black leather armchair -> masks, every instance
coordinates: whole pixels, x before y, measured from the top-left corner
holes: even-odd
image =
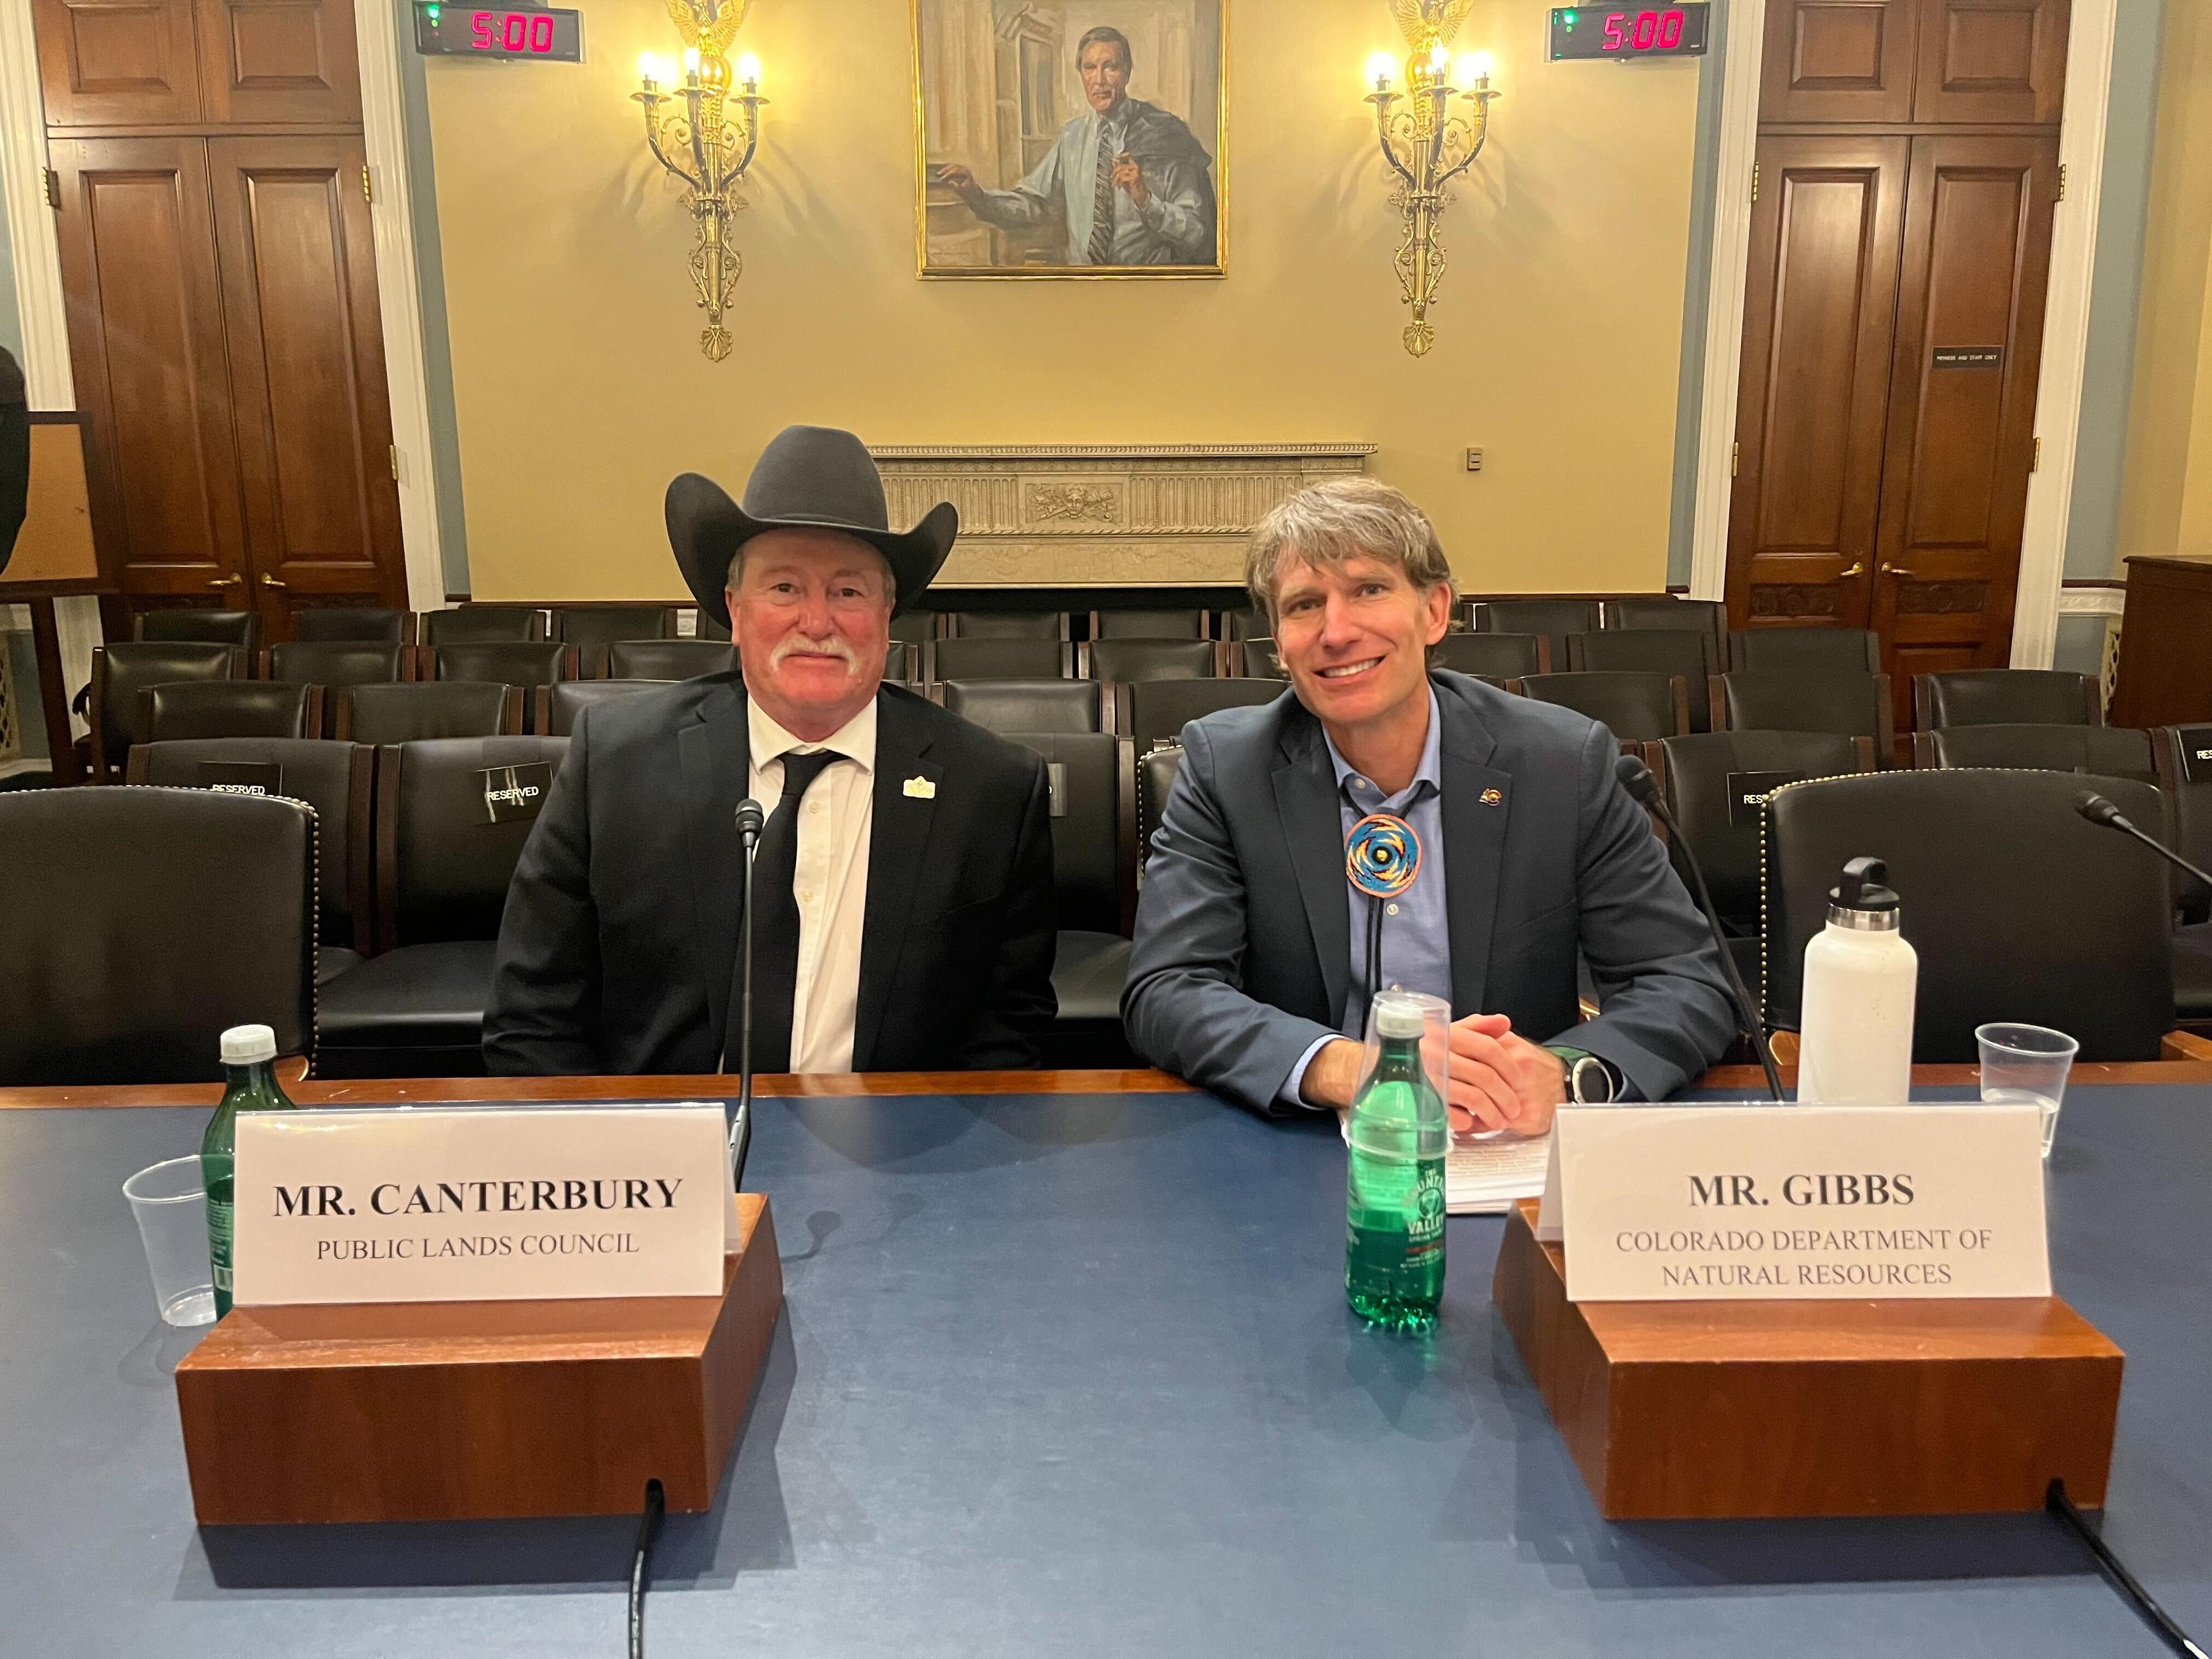
[[[1657,673],[1681,679],[1688,695],[1686,708],[1691,732],[1711,731],[1710,681],[1720,670],[1720,646],[1711,631],[1639,628],[1569,636],[1566,667],[1571,672]]]
[[[1285,683],[1269,678],[1136,681],[1119,687],[1117,715],[1122,732],[1133,738],[1140,755],[1164,743],[1177,742],[1185,724],[1224,709],[1267,704],[1285,695]]]
[[[1573,634],[1596,631],[1601,624],[1600,604],[1593,599],[1471,599],[1465,602],[1466,614],[1473,631],[1535,634],[1547,637],[1553,665],[1565,662],[1566,637]]]
[[[1219,674],[1221,648],[1217,642],[1200,639],[1112,638],[1081,645],[1079,673],[1087,678],[1126,684],[1143,680],[1210,678]]]
[[[529,690],[578,676],[578,659],[574,647],[550,641],[491,641],[439,646],[433,653],[436,681],[495,682]]]
[[[406,678],[408,647],[392,641],[296,641],[276,645],[264,653],[264,679],[283,684],[319,685],[328,691],[349,686],[396,683]]]
[[[1186,640],[1206,638],[1206,612],[1202,609],[1176,609],[1169,610],[1116,610],[1092,611],[1090,620],[1090,637],[1094,641],[1110,639],[1170,639]]]
[[[1552,672],[1553,662],[1552,641],[1541,634],[1493,632],[1449,632],[1429,652],[1433,666],[1482,678],[1501,684]]]
[[[173,606],[139,612],[136,619],[136,637],[140,641],[195,641],[225,644],[251,649],[258,648],[261,641],[260,617],[250,611],[220,611],[192,606]]]
[[[1913,678],[1916,724],[1921,731],[1998,724],[2101,725],[2104,716],[2098,684],[2088,676],[2063,671],[1998,669],[1918,675]]]
[[[237,672],[238,647],[211,641],[133,641],[102,647],[94,651],[89,686],[89,720],[104,781],[119,775],[132,742],[143,739],[137,724],[140,713],[138,693],[148,687],[181,682],[228,680]]]
[[[270,1024],[281,1054],[309,1054],[315,1036],[315,815],[295,801],[179,789],[35,789],[0,795],[0,915],[8,917],[8,949],[0,951],[0,1085],[166,1083],[220,1079],[219,1035],[235,1024]]]
[[[1919,955],[1914,1058],[1921,1063],[1970,1062],[1978,1058],[1974,1028],[1993,1019],[2040,1024],[2073,1035],[2083,1061],[2155,1060],[2174,1018],[2171,896],[2164,861],[2122,836],[2086,823],[2075,810],[2084,781],[2068,775],[2027,771],[1912,771],[1808,781],[1771,795],[1765,858],[1765,998],[1767,1023],[1787,1031],[1800,1029],[1804,947],[1826,922],[1829,891],[1850,858],[1881,857],[1902,901],[1902,930]],[[2097,788],[2140,825],[2160,823],[2159,794],[2151,786],[2124,780],[2097,780]]]
[[[337,691],[333,726],[335,737],[378,747],[420,740],[520,733],[522,726],[523,694],[520,688],[489,682],[442,681],[359,685]]]
[[[649,680],[668,683],[737,671],[740,664],[736,648],[726,641],[700,639],[623,640],[608,643],[605,653],[605,677],[616,679]]]
[[[2071,724],[2002,724],[1923,729],[1913,734],[1916,767],[1949,769],[2011,769],[2084,773],[2153,782],[2155,779],[2150,735],[2140,730]]]
[[[318,686],[255,681],[214,681],[163,684],[141,690],[133,742],[246,737],[304,738],[319,736],[322,721],[321,690]]]
[[[379,643],[405,646],[414,644],[415,626],[412,613],[403,610],[349,606],[300,607],[292,613],[294,636],[295,641]]]
[[[1730,671],[1824,675],[1862,675],[1880,673],[1881,667],[1880,635],[1871,630],[1821,627],[1776,627],[1735,631],[1729,637]]]
[[[1069,677],[1073,668],[1073,647],[1061,641],[1048,638],[963,635],[929,641],[925,649],[926,675],[931,682],[998,678],[1031,679]]]
[[[944,706],[950,711],[1000,734],[1077,732],[1097,732],[1103,729],[1103,689],[1099,682],[1057,678],[953,680],[943,687]]]
[[[537,689],[533,727],[541,734],[567,738],[573,734],[575,722],[586,708],[665,688],[665,682],[643,679],[593,679],[560,682]]]
[[[1059,1014],[1042,1044],[1045,1066],[1056,1068],[1114,1067],[1134,1064],[1120,1019],[1120,997],[1127,975],[1135,900],[1134,759],[1129,739],[1097,732],[1013,733],[1006,735],[1042,754],[1049,770],[1059,931],[1053,978]]]
[[[1589,672],[1529,676],[1521,682],[1523,693],[1532,698],[1570,708],[1604,724],[1622,744],[1635,744],[1689,732],[1688,689],[1682,678],[1662,673],[1618,672]]]
[[[1881,674],[1798,672],[1787,671],[1733,672],[1719,677],[1713,714],[1716,729],[1828,732],[1872,739],[1879,764],[1887,765],[1893,752],[1894,729],[1888,677]]]
[[[424,612],[420,618],[420,636],[422,646],[432,648],[459,643],[542,641],[547,637],[545,613],[534,607],[471,605]]]

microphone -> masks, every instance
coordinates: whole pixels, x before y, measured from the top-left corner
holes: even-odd
[[[743,848],[742,902],[743,910],[739,945],[741,984],[738,1044],[738,1099],[728,1129],[733,1188],[741,1187],[751,1137],[753,1071],[752,1065],[754,868],[755,852],[766,817],[760,802],[750,798],[742,800],[735,811],[735,824]]]
[[[2076,799],[2075,811],[2089,823],[2124,833],[2154,850],[2164,859],[2208,887],[2212,887],[2212,876],[2136,827],[2107,799],[2093,792],[2085,792]]]
[[[1753,1042],[1774,1103],[1788,1103],[1756,1006],[1735,964],[1729,942],[1695,854],[1662,797],[1654,775],[1641,757],[1625,754],[1616,763],[1616,779],[1638,803],[1657,815],[1668,830],[1670,858],[1679,872],[1686,871],[1687,881],[1720,954],[1724,974],[1739,1015],[1741,1032]]]

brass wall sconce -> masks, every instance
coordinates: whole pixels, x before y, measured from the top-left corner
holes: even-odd
[[[1378,53],[1367,66],[1381,149],[1398,181],[1390,198],[1406,219],[1406,234],[1394,261],[1413,319],[1401,336],[1407,352],[1419,358],[1431,348],[1436,331],[1426,318],[1446,263],[1438,230],[1450,183],[1474,165],[1486,139],[1491,101],[1501,94],[1492,88],[1492,62],[1487,53],[1477,53],[1454,63],[1449,47],[1474,0],[1394,0],[1393,7],[1410,48],[1403,67],[1406,94],[1391,89],[1399,66],[1389,53]],[[1474,101],[1473,117],[1455,112],[1455,97]]]
[[[671,69],[649,52],[639,60],[641,90],[631,96],[642,106],[648,146],[660,166],[684,185],[683,204],[696,218],[698,237],[689,264],[699,305],[708,315],[700,342],[706,357],[718,362],[729,356],[732,341],[723,319],[742,270],[742,258],[729,240],[730,220],[748,205],[738,191],[755,155],[758,138],[761,70],[751,53],[740,57],[733,72],[726,55],[749,10],[752,0],[668,0],[668,9],[684,43],[681,86],[673,86]]]

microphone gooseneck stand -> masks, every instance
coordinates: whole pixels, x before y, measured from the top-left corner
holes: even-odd
[[[2175,1653],[2185,1659],[2212,1659],[2163,1609],[2094,1529],[2068,1494],[2063,1479],[2054,1479],[2047,1487],[2045,1510],[2056,1517],[2087,1547],[2114,1587]]]
[[[2093,792],[2085,792],[2076,799],[2075,811],[2091,823],[2118,831],[2136,840],[2199,882],[2212,888],[2212,875],[2139,829],[2107,799]]]
[[[1720,955],[1723,969],[1738,1014],[1741,1032],[1753,1042],[1774,1103],[1788,1103],[1778,1068],[1769,1048],[1765,1030],[1734,960],[1726,935],[1696,855],[1660,792],[1656,779],[1642,758],[1625,754],[1616,763],[1616,777],[1634,799],[1659,817],[1668,831],[1670,857],[1688,876],[1689,884]]]
[[[755,854],[766,816],[759,802],[748,797],[736,809],[735,823],[742,845],[742,916],[739,945],[741,985],[738,1040],[738,1096],[729,1133],[733,1188],[741,1187],[751,1139],[753,1072],[752,1056],[754,875]]]

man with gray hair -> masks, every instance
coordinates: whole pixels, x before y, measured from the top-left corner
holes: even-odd
[[[1255,530],[1246,577],[1255,605],[1269,619],[1292,692],[1267,705],[1215,713],[1184,728],[1185,757],[1152,842],[1121,1011],[1133,1046],[1154,1064],[1267,1115],[1350,1106],[1368,1009],[1376,991],[1402,989],[1441,997],[1452,1007],[1448,1100],[1455,1128],[1544,1133],[1562,1102],[1663,1097],[1698,1076],[1733,1040],[1736,1026],[1717,950],[1640,809],[1617,782],[1613,735],[1587,717],[1429,666],[1428,652],[1446,633],[1455,595],[1449,566],[1427,517],[1396,490],[1364,477],[1324,483],[1280,503]],[[1420,849],[1413,884],[1386,901],[1353,893],[1346,879],[1346,844],[1355,824],[1382,813],[1407,824]],[[1587,962],[1601,1012],[1578,1024],[1577,957]]]
[[[1217,264],[1216,204],[1209,155],[1182,119],[1158,106],[1126,95],[1134,64],[1129,41],[1118,29],[1102,26],[1087,31],[1078,44],[1077,65],[1090,111],[1066,124],[1060,138],[1029,175],[1011,190],[988,190],[966,166],[946,165],[939,175],[985,222],[1009,229],[1038,229],[1058,222],[1065,230],[1064,263],[1068,266],[1208,265]]]

